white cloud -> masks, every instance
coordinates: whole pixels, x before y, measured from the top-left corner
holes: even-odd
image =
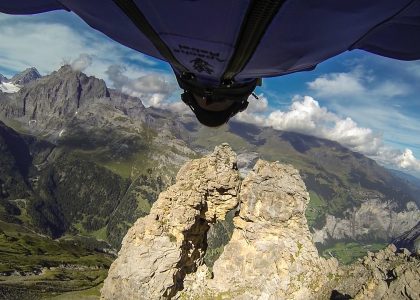
[[[84,53],[83,53],[79,55],[79,57],[72,61],[70,65],[71,65],[72,69],[78,71],[83,71],[87,68],[92,65],[92,56],[88,54]]]
[[[307,134],[312,134],[318,130],[320,124],[324,124],[326,126],[335,120],[336,117],[325,108],[321,108],[318,103],[312,97],[306,96],[302,99],[295,97],[288,111],[285,112],[278,110],[271,112],[265,122],[266,125],[271,126],[276,129],[300,132]]]
[[[413,171],[417,174],[419,174],[420,168],[420,160],[415,157],[411,149],[406,149],[403,151],[384,146],[384,147],[380,148],[377,154],[370,156],[379,162],[379,163],[395,168],[395,167],[399,169],[409,171]]]
[[[362,78],[360,72],[353,72],[349,73],[335,73],[324,75],[319,77],[313,81],[308,83],[309,88],[315,92],[319,96],[329,96],[334,97],[338,96],[360,94],[365,93],[365,89],[362,83]]]
[[[241,113],[236,118],[242,121],[270,127],[278,130],[291,131],[310,135],[331,140],[336,141],[352,150],[366,155],[375,159],[385,165],[413,171],[420,172],[420,161],[415,157],[410,149],[403,151],[391,148],[385,145],[382,136],[371,129],[359,126],[355,121],[348,117],[343,118],[338,115],[319,105],[318,101],[309,96],[301,97],[296,95],[287,111],[277,110],[272,110],[267,106],[262,105],[266,110],[254,109]]]
[[[48,73],[58,68],[63,58],[71,53],[87,53],[89,49],[84,46],[81,38],[67,26],[60,24],[53,24],[29,22],[20,23],[0,22],[0,35],[1,39],[0,48],[0,65],[4,68],[19,71],[31,66],[36,66],[42,74]]]
[[[374,132],[379,132],[383,134],[383,139],[385,143],[394,147],[412,147],[420,149],[420,141],[419,137],[420,119],[416,115],[415,111],[410,115],[399,107],[396,107],[389,103],[375,103],[375,101],[366,101],[366,103],[353,105],[345,102],[328,103],[329,107],[333,109],[341,115],[347,116],[351,116],[352,119],[359,124],[364,124],[364,127],[370,128]]]
[[[257,99],[251,95],[248,99],[249,104],[246,110],[236,115],[235,118],[236,119],[240,121],[262,125],[264,122],[265,115],[264,117],[261,113],[262,113],[266,112],[268,108],[268,101],[264,94],[260,94]]]
[[[140,76],[134,79],[126,75],[126,68],[120,65],[112,65],[107,69],[106,73],[114,88],[118,89],[127,94],[133,96],[140,98],[145,106],[150,106],[159,107],[167,105],[167,101],[169,97],[176,89],[176,85],[173,79],[166,74],[156,73],[141,74]]]
[[[385,81],[385,82],[378,84],[371,92],[371,96],[382,97],[392,98],[406,95],[411,92],[411,90],[409,86],[401,82],[397,82]]]
[[[420,122],[417,116],[415,103],[417,84],[410,84],[418,81],[413,79],[418,75],[418,63],[408,63],[382,59],[380,64],[372,66],[368,63],[358,62],[350,72],[335,73],[323,75],[307,83],[308,88],[328,106],[336,112],[337,116],[351,116],[351,119],[340,119],[325,137],[338,141],[352,149],[367,155],[386,165],[416,171],[420,175],[419,161],[410,149],[396,150],[402,146],[409,145],[416,148],[420,146],[419,134]],[[364,124],[364,131],[360,128],[358,124]],[[406,110],[409,105],[412,110]]]
[[[334,127],[329,130],[325,135],[326,138],[337,141],[355,151],[363,153],[367,155],[372,155],[376,154],[378,150],[382,145],[382,140],[381,136],[373,133],[371,129],[367,128],[359,127],[352,119],[347,117],[346,119],[339,119],[335,121]]]
[[[390,98],[407,95],[411,92],[410,86],[398,80],[389,81],[389,80],[377,78],[373,76],[371,71],[365,69],[361,66],[356,66],[352,71],[346,72],[325,74],[308,83],[307,84],[310,90],[315,93],[316,96],[328,99],[342,100],[347,97],[353,101],[371,99],[376,98]]]
[[[405,149],[405,151],[400,155],[396,157],[398,165],[402,168],[413,169],[415,169],[420,170],[420,161],[415,158],[412,151],[409,149]]]

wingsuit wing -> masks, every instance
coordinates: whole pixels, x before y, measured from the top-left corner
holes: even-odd
[[[381,55],[398,59],[409,60],[420,59],[420,0],[354,0],[348,1],[326,0],[319,1],[297,0],[144,0],[13,0],[0,0],[0,11],[13,14],[30,14],[59,9],[65,9],[73,11],[92,27],[104,33],[118,42],[138,51],[161,59],[168,60],[154,39],[142,29],[142,25],[135,24],[136,16],[129,16],[131,10],[125,12],[121,7],[121,3],[133,3],[143,15],[150,26],[178,62],[188,70],[204,78],[219,80],[224,76],[236,57],[242,58],[232,73],[236,80],[283,75],[289,73],[313,68],[319,63],[346,50],[361,49]],[[254,28],[260,28],[261,24],[265,24],[260,32]]]
[[[348,50],[361,49],[392,58],[403,60],[411,60],[420,59],[420,0],[384,0],[380,1],[370,0],[355,0],[347,1],[325,0],[320,1],[292,0],[285,2],[271,23],[249,62],[236,78],[241,78],[265,76],[276,76],[310,68],[327,59]]]
[[[65,9],[61,3],[57,1],[53,0],[33,0],[35,1],[27,0],[15,0],[11,1],[0,1],[0,12],[11,14],[32,14],[45,12],[54,10]]]

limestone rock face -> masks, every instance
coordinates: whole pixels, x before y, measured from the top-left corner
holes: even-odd
[[[240,194],[240,215],[234,218],[235,228],[230,242],[226,245],[222,254],[213,267],[213,279],[205,279],[203,266],[198,274],[188,276],[185,282],[186,287],[183,294],[191,298],[201,298],[203,294],[210,298],[225,297],[229,299],[313,299],[316,292],[327,280],[327,275],[335,273],[338,265],[336,260],[326,260],[319,257],[311,237],[304,214],[309,198],[303,182],[297,170],[289,166],[259,160],[252,171],[247,175],[242,184]]]
[[[331,239],[339,240],[350,239],[357,240],[374,232],[376,237],[383,240],[390,240],[394,239],[415,226],[420,218],[420,212],[415,202],[408,202],[405,209],[397,213],[393,204],[385,203],[377,199],[370,199],[361,204],[359,208],[346,212],[346,217],[340,218],[327,214],[325,226],[321,230],[314,229],[314,233],[313,237],[315,242],[323,243]]]
[[[226,213],[238,205],[239,175],[236,166],[236,155],[227,144],[215,148],[212,154],[204,158],[191,161],[181,168],[176,179],[176,184],[161,194],[153,206],[149,215],[138,220],[125,236],[118,258],[112,265],[101,292],[103,299],[153,299],[170,298],[183,288],[183,280],[187,273],[195,272],[198,266],[202,264],[204,254],[207,246],[206,241],[206,234],[210,223],[224,219]]]
[[[138,220],[125,237],[118,258],[112,265],[102,291],[102,299],[157,299],[170,298],[195,299],[312,299],[331,276],[337,273],[338,262],[334,259],[326,260],[319,257],[306,222],[305,210],[309,200],[309,195],[297,170],[290,166],[259,160],[241,184],[236,166],[236,156],[227,144],[223,144],[207,157],[189,162],[178,173],[176,184],[161,194],[151,209],[150,215]],[[239,214],[233,218],[235,232],[211,270],[204,264],[204,256],[207,246],[207,232],[211,224],[224,219],[227,213],[238,206],[240,198]]]
[[[387,248],[376,253],[369,253],[366,257],[351,265],[342,267],[339,276],[335,277],[323,288],[324,292],[319,294],[321,299],[325,299],[331,295],[331,299],[356,299],[360,300],[379,299],[420,299],[420,271],[418,258],[406,249],[398,250],[392,243]]]
[[[298,299],[420,299],[418,258],[405,249],[398,252],[394,244],[376,254],[372,253],[352,265],[339,267],[336,259],[324,259],[319,256],[312,239],[305,216],[309,195],[297,170],[290,166],[259,160],[241,183],[235,154],[226,143],[215,148],[213,153],[201,159],[193,160],[180,169],[175,184],[161,194],[153,206],[149,215],[138,220],[125,236],[118,258],[112,265],[102,291],[102,299]],[[211,225],[223,219],[229,211],[236,212],[233,222],[234,228],[232,236],[211,269],[203,262],[207,248],[207,233]]]

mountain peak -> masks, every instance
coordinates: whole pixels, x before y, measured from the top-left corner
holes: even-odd
[[[4,82],[8,82],[9,81],[8,78],[1,74],[0,75],[0,83]]]
[[[29,68],[21,73],[14,76],[11,81],[0,85],[0,90],[8,92],[14,92],[19,91],[20,95],[25,95],[24,100],[13,103],[12,108],[8,108],[10,114],[16,117],[25,117],[31,120],[36,120],[39,128],[47,124],[56,124],[59,128],[64,117],[72,118],[78,110],[96,102],[98,99],[109,98],[109,92],[104,81],[74,70],[70,66],[66,65],[46,76],[41,77],[36,68]],[[27,84],[33,81],[37,81],[32,84]]]
[[[12,77],[12,78],[10,81],[14,84],[21,85],[25,85],[33,81],[42,77],[38,71],[35,67],[32,67],[25,69],[23,72],[19,73]]]

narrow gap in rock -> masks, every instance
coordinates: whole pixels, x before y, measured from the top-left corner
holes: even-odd
[[[225,220],[221,221],[217,221],[216,223],[211,225],[209,230],[207,233],[207,239],[208,247],[204,257],[204,262],[211,272],[213,266],[215,262],[220,256],[223,252],[224,248],[229,242],[232,236],[234,228],[233,219],[239,210],[239,206],[227,213]]]
[[[175,283],[171,289],[167,290],[164,296],[170,298],[174,297],[178,291],[184,290],[184,280],[186,275],[191,273],[196,272],[198,266],[203,263],[203,258],[207,249],[207,233],[210,227],[208,221],[198,215],[194,224],[188,231],[184,233],[184,241],[182,247],[182,255],[180,260],[177,265],[178,271],[175,275],[174,281]]]
[[[346,294],[343,294],[336,290],[333,290],[330,297],[330,300],[346,300],[353,299],[350,295]]]

